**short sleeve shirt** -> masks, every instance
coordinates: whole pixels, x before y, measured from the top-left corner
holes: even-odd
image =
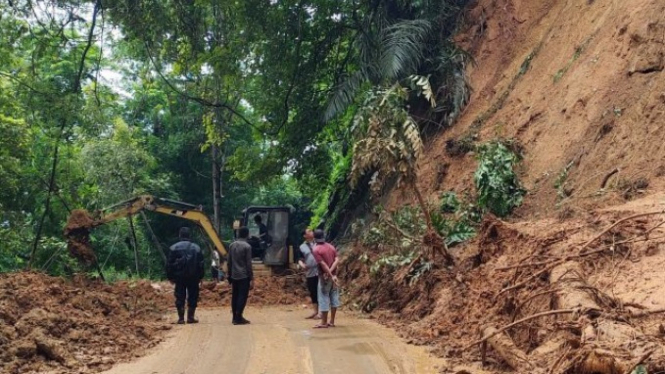
[[[331,267],[337,257],[337,252],[334,246],[328,243],[318,243],[314,248],[313,253],[317,263],[325,262],[328,267]],[[319,269],[319,276],[323,275],[325,272],[321,269]],[[336,270],[332,273],[336,275]]]
[[[313,243],[303,243],[299,248],[305,262],[306,268],[306,277],[309,278],[318,276],[319,273],[318,268],[318,264],[313,254]]]

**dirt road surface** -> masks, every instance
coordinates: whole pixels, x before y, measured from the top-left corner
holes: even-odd
[[[313,322],[302,318],[308,312],[299,308],[271,307],[253,308],[249,307],[245,315],[253,324],[246,326],[233,326],[230,322],[230,311],[226,309],[201,310],[199,317],[200,324],[177,326],[165,342],[159,345],[146,356],[133,362],[118,365],[105,374],[211,374],[218,373],[244,374],[377,373],[438,373],[443,361],[429,355],[425,348],[408,345],[392,331],[373,322],[357,318],[343,312],[339,313],[337,328],[312,330]]]

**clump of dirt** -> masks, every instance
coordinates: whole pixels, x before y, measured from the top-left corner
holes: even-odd
[[[108,368],[116,362],[140,355],[144,350],[157,344],[170,327],[163,317],[164,307],[163,297],[146,281],[132,282],[120,282],[112,285],[78,276],[71,281],[38,273],[23,272],[0,275],[0,373],[15,373],[45,372],[54,373],[76,373],[97,372]]]
[[[90,230],[94,224],[94,220],[86,210],[82,209],[77,209],[72,211],[69,217],[64,230],[64,235],[67,241],[67,246],[70,254],[86,265],[91,265],[96,263],[96,256],[92,248],[90,241]]]
[[[87,210],[81,209],[74,209],[68,218],[65,229],[65,234],[80,229],[89,229],[94,225],[94,220],[91,216]]]
[[[435,353],[448,359],[451,365],[443,372],[458,373],[463,366],[467,372],[571,373],[588,372],[605,374],[629,372],[631,366],[642,362],[649,373],[665,370],[665,328],[660,327],[665,305],[661,290],[665,277],[661,270],[665,261],[665,195],[632,202],[616,209],[600,211],[562,222],[554,218],[534,222],[509,223],[487,216],[475,241],[455,250],[456,264],[453,269],[437,265],[414,282],[405,281],[400,275],[404,268],[381,274],[371,274],[370,265],[382,255],[378,249],[355,247],[346,255],[340,268],[351,304],[397,330],[412,343],[432,345]]]

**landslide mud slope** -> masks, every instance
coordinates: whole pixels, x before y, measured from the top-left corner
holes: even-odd
[[[665,194],[660,193],[616,207],[582,213],[581,217],[561,222],[557,218],[509,223],[487,216],[476,240],[454,251],[458,261],[453,269],[436,266],[416,283],[409,282],[403,269],[378,277],[370,275],[371,264],[382,256],[382,252],[356,247],[348,253],[340,269],[346,285],[346,298],[386,324],[394,327],[412,343],[432,346],[437,354],[449,360],[443,373],[597,373],[601,374],[630,373],[634,365],[643,364],[649,373],[665,371],[665,294],[662,289],[665,279]]]
[[[523,148],[524,158],[520,176],[529,192],[517,215],[526,218],[549,217],[568,207],[574,211],[614,205],[641,194],[661,190],[665,185],[665,25],[665,2],[658,0],[478,0],[467,13],[467,27],[459,37],[460,44],[473,55],[476,63],[467,70],[473,91],[470,103],[457,123],[429,144],[421,161],[420,186],[434,199],[443,190],[471,191],[476,163],[473,154],[451,155],[446,152],[447,143],[478,135],[480,143],[498,137],[516,139]],[[391,196],[392,205],[396,206],[405,198],[400,192]],[[555,185],[558,178],[566,185],[558,191]],[[449,164],[446,175],[440,175],[443,164]]]
[[[460,152],[459,144],[485,142],[496,138],[513,139],[524,156],[518,174],[528,191],[523,205],[505,222],[486,216],[476,240],[454,249],[456,267],[445,269],[439,265],[412,285],[403,270],[373,278],[368,265],[385,255],[380,249],[355,247],[347,256],[342,267],[351,300],[383,322],[397,328],[411,343],[429,345],[451,362],[445,373],[513,372],[518,373],[630,373],[640,364],[651,372],[665,372],[665,298],[662,290],[665,255],[665,69],[665,2],[658,0],[477,0],[467,12],[467,26],[457,39],[476,59],[467,72],[473,90],[470,102],[457,123],[429,142],[420,163],[419,184],[433,203],[444,190],[473,194],[473,174],[478,164],[470,147]],[[396,190],[388,196],[388,210],[414,202],[408,191]]]

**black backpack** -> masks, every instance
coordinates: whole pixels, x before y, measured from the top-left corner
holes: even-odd
[[[173,264],[174,274],[177,278],[184,279],[193,279],[197,277],[198,270],[197,251],[192,247],[192,243],[190,242],[187,248],[183,251],[181,251],[181,256],[176,259]]]

